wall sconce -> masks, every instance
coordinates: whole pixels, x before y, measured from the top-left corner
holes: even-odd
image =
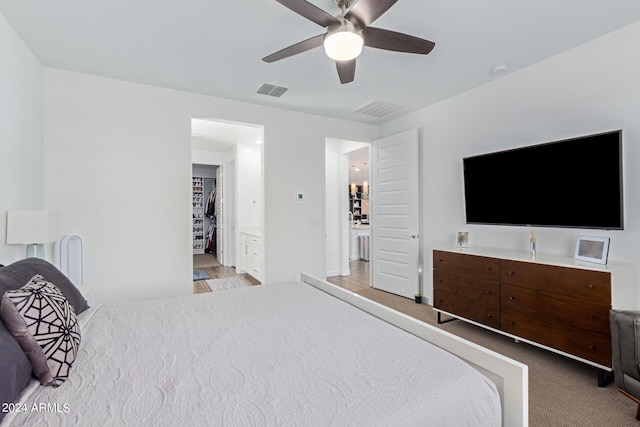
[[[356,183],[354,182],[353,181],[350,185],[351,190],[351,194],[354,195],[355,195],[356,191]]]
[[[42,244],[57,240],[58,229],[57,218],[51,211],[37,210],[26,210],[24,211],[7,211],[7,221],[6,244],[23,244],[27,245],[26,252],[26,257],[35,257],[44,258],[44,249]]]

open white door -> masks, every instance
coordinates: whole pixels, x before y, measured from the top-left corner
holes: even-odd
[[[215,190],[217,195],[215,200],[216,234],[216,258],[221,265],[225,265],[224,248],[225,243],[223,234],[224,232],[224,228],[225,218],[223,214],[226,194],[224,190],[224,174],[223,167],[221,164],[216,170],[216,186]]]
[[[225,256],[225,266],[237,266],[236,259],[236,201],[236,190],[235,183],[236,179],[235,166],[236,165],[235,158],[227,163],[226,178],[224,182],[226,186],[225,192],[226,196],[226,201],[223,206],[225,209],[223,216],[225,219],[225,230],[223,242],[224,241],[226,245],[224,254]]]
[[[374,141],[372,145],[371,160],[371,248],[371,287],[413,299],[419,291],[419,275],[418,271],[419,253],[419,176],[418,137],[417,128]]]

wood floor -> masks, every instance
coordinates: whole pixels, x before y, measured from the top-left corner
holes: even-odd
[[[369,269],[370,263],[362,260],[355,261],[350,261],[349,265],[350,271],[350,276],[331,276],[327,278],[327,281],[353,292],[358,292],[370,288],[369,273]]]
[[[220,266],[220,265],[215,254],[205,253],[201,254],[193,254],[193,269],[200,269],[210,267]]]
[[[350,276],[332,276],[327,278],[327,281],[354,292],[362,291],[370,288],[369,281],[369,262],[357,260],[350,262]],[[260,284],[257,280],[247,274],[237,274],[234,267],[229,267],[221,266],[213,256],[199,255],[194,255],[194,269],[205,270],[211,279],[221,278],[236,277],[240,278],[249,285],[256,285]],[[193,294],[210,292],[205,280],[193,282]]]
[[[432,311],[431,306],[424,304],[417,304],[414,299],[408,298],[370,287],[370,263],[365,261],[350,261],[350,276],[336,276],[328,277],[327,281],[355,293],[420,320],[425,321],[425,315],[427,318]]]

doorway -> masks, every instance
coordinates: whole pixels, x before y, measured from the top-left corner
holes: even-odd
[[[194,269],[198,269],[219,266],[224,253],[224,242],[221,238],[221,226],[223,222],[221,198],[220,196],[222,185],[221,179],[222,175],[222,165],[212,165],[192,164],[192,220]]]
[[[362,257],[363,250],[361,244],[358,252],[360,260],[368,261],[368,286],[412,299],[421,294],[420,273],[420,247],[419,136],[416,128],[376,140],[369,144],[358,145],[352,142],[337,140],[326,140],[326,238],[326,276],[329,281],[345,287],[362,286],[362,277],[352,283],[351,260],[347,269],[343,267],[347,252],[354,249],[354,244],[362,243],[363,237],[354,238],[354,234],[363,234],[368,241],[364,247],[370,253]],[[345,162],[351,160],[348,153],[357,153],[356,149],[366,147],[368,151],[369,168],[365,174],[345,175]],[[364,218],[364,203],[370,203],[368,212]],[[354,171],[359,166],[353,162],[347,166]],[[345,239],[345,230],[349,230],[350,239]],[[343,270],[331,270],[337,266]]]
[[[369,238],[370,217],[369,194],[370,188],[369,184],[370,144],[361,142],[327,138],[325,146],[326,232],[325,272],[328,281],[353,291],[357,291],[370,287]]]
[[[225,278],[232,276],[243,277],[246,271],[241,242],[242,234],[246,229],[261,230],[264,216],[263,207],[263,126],[212,119],[192,119],[192,134],[191,138],[193,189],[194,281],[194,290],[198,284],[202,289],[206,280],[215,279],[219,272]],[[247,275],[248,281],[254,285],[257,279]]]

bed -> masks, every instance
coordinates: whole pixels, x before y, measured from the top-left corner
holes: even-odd
[[[527,425],[527,368],[523,365],[304,273],[299,281],[267,284],[222,292],[79,309],[77,320],[82,340],[67,379],[58,387],[43,386],[33,378],[5,409],[0,426],[63,425],[211,425],[238,426],[337,425],[396,426]],[[82,299],[73,289],[59,289],[82,308]],[[37,264],[39,275],[53,275],[48,266],[31,260],[30,268]],[[21,280],[34,272],[21,273]],[[51,282],[64,280],[56,275]]]

